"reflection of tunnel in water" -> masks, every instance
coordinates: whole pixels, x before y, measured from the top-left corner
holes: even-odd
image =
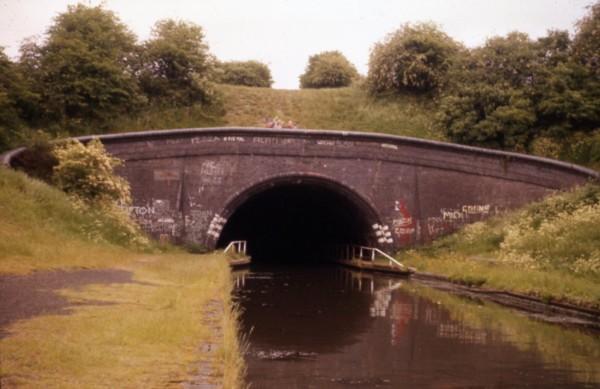
[[[268,188],[250,197],[235,210],[225,226],[218,243],[218,247],[223,247],[233,240],[247,240],[249,253],[254,261],[259,260],[321,260],[330,259],[334,246],[348,243],[367,244],[370,228],[369,217],[361,207],[344,195],[337,191],[319,184],[305,182],[301,184],[283,184]]]

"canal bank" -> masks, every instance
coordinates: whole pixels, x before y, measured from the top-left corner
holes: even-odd
[[[101,213],[92,215],[75,206],[65,194],[39,181],[0,167],[0,387],[80,388],[85,387],[179,387],[185,382],[191,382],[201,373],[203,360],[210,366],[211,381],[219,385],[234,388],[240,386],[243,367],[237,333],[237,313],[231,301],[231,272],[224,254],[189,255],[174,247],[159,247],[156,243],[141,248],[122,239],[113,221]],[[206,344],[219,345],[213,356],[204,349]]]
[[[554,301],[550,298],[541,298],[534,296],[501,289],[494,289],[478,286],[474,278],[470,282],[460,279],[452,278],[429,272],[421,272],[413,267],[408,267],[401,268],[394,264],[383,260],[367,261],[355,258],[351,260],[339,260],[334,263],[359,271],[383,273],[388,275],[415,280],[437,289],[463,296],[488,300],[507,307],[520,310],[543,321],[568,325],[582,326],[600,330],[600,309],[572,304],[568,302]]]
[[[243,362],[238,339],[237,312],[231,300],[231,274],[225,256],[220,254],[192,255],[178,253],[133,255],[116,268],[86,269],[36,272],[28,275],[0,275],[0,309],[3,319],[0,323],[0,387],[7,388],[20,386],[31,387],[179,387],[186,383],[194,387],[219,387],[236,388],[242,385]]]

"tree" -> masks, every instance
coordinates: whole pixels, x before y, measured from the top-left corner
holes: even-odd
[[[498,83],[508,85],[514,88],[521,88],[531,85],[534,81],[534,75],[538,58],[538,50],[535,42],[531,40],[527,34],[518,32],[511,32],[505,37],[494,37],[487,40],[485,46],[473,50],[472,57],[474,62],[471,68],[478,81],[484,81],[488,83]]]
[[[595,4],[589,7],[590,12],[577,23],[577,30],[573,42],[573,56],[579,63],[587,67],[598,77],[600,76],[600,1],[596,1]]]
[[[27,44],[22,49],[22,58],[23,66],[31,71],[43,104],[42,121],[59,123],[63,128],[75,128],[79,131],[82,126],[93,128],[108,126],[115,116],[133,112],[142,101],[130,66],[131,56],[135,43],[135,37],[118,19],[113,13],[100,7],[89,7],[79,4],[68,7],[68,11],[58,16],[47,32],[47,37],[43,45]]]
[[[214,68],[214,60],[208,51],[208,47],[204,40],[204,34],[201,27],[192,23],[167,19],[157,22],[152,31],[152,38],[143,45],[140,51],[140,66],[139,75],[142,88],[152,102],[162,104],[174,106],[187,106],[196,103],[210,103],[214,93],[210,82]]]
[[[534,128],[537,119],[534,103],[531,98],[539,56],[536,44],[525,34],[515,32],[503,37],[490,38],[483,47],[474,49],[460,61],[460,67],[451,69],[452,79],[440,101],[440,107],[437,117],[437,122],[450,140],[460,143],[505,149],[526,150],[536,133]]]
[[[437,122],[444,129],[446,136],[453,141],[459,143],[505,149],[514,149],[525,150],[534,135],[530,130],[536,119],[534,108],[526,95],[518,89],[479,82],[481,83],[466,84],[442,98],[437,116]]]
[[[300,84],[301,88],[333,88],[349,86],[358,76],[356,69],[340,51],[326,51],[321,53],[311,56],[305,71],[300,77]]]
[[[266,64],[256,61],[231,61],[229,62],[224,62],[219,65],[219,69],[221,73],[219,77],[219,81],[225,84],[240,85],[256,87],[271,87],[273,82],[270,70]]]
[[[367,83],[370,91],[375,94],[391,92],[391,93],[412,92],[434,92],[442,88],[446,82],[446,75],[452,64],[453,58],[460,50],[460,45],[446,34],[438,29],[436,25],[429,23],[421,23],[419,24],[405,24],[398,30],[390,35],[382,42],[375,45],[370,56]]]
[[[29,91],[23,75],[18,66],[9,59],[4,52],[4,48],[0,47],[0,152],[16,145],[21,139],[21,131],[25,124],[30,108],[33,103],[34,97]]]

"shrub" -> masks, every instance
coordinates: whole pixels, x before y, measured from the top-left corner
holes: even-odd
[[[108,155],[102,143],[98,139],[94,139],[85,145],[76,140],[69,140],[55,148],[54,153],[59,163],[54,167],[53,180],[58,187],[68,194],[86,203],[102,204],[119,203],[129,204],[131,201],[129,185],[125,180],[114,173],[114,168],[122,164],[121,160]]]
[[[390,35],[381,43],[377,43],[371,52],[367,80],[369,90],[375,94],[390,92],[394,93],[405,92],[431,92],[442,87],[446,81],[446,74],[450,68],[454,55],[459,52],[460,45],[430,22],[418,24],[406,24]]]
[[[300,84],[301,88],[333,88],[349,86],[358,76],[356,69],[346,58],[340,51],[327,51],[311,56],[305,71],[300,77]]]
[[[91,240],[100,242],[106,240],[120,244],[145,248],[149,247],[149,241],[140,230],[137,224],[130,219],[123,206],[131,203],[129,184],[125,180],[114,173],[114,168],[120,165],[122,161],[107,154],[105,148],[97,138],[84,145],[76,140],[69,140],[55,147],[54,154],[59,163],[54,168],[53,179],[57,186],[68,194],[74,201],[75,206],[94,221],[81,227],[83,234]]]
[[[226,84],[239,85],[255,87],[271,87],[273,82],[270,70],[266,64],[256,61],[233,61],[229,62],[225,62],[220,64],[221,75],[219,77],[219,82]]]

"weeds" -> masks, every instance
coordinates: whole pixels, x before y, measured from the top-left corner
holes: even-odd
[[[467,226],[458,233],[438,240],[428,247],[404,253],[402,259],[422,270],[443,274],[458,282],[470,285],[481,285],[518,291],[556,300],[568,300],[582,304],[600,307],[600,220],[600,184],[589,184],[568,192],[559,193],[517,211]]]

